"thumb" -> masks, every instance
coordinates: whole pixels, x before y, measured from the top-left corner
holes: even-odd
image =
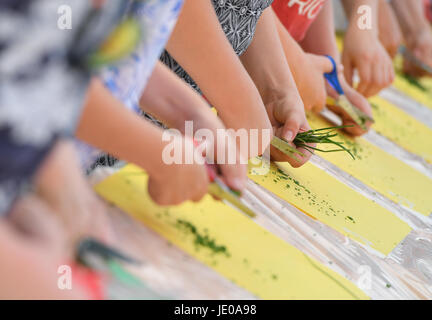
[[[285,122],[285,123],[283,127],[281,135],[282,135],[282,138],[289,142],[293,141],[297,135],[300,129],[300,127],[301,121],[295,117],[289,117]]]
[[[248,159],[246,155],[249,153],[249,142],[245,148],[240,142],[240,146],[237,146],[235,138],[228,134],[228,142],[224,138],[223,143],[217,143],[215,159],[223,179],[228,186],[234,190],[242,192],[245,187],[247,178],[247,169]],[[218,156],[221,153],[220,152],[226,156],[221,158],[220,160]],[[240,139],[241,143],[244,139]],[[248,142],[251,139],[247,139]]]
[[[318,66],[324,75],[324,73],[329,73],[333,71],[333,65],[329,58],[322,56],[318,56],[315,58]]]
[[[324,74],[324,73],[328,73],[332,72],[333,68],[333,65],[329,58],[324,56],[313,54],[307,54],[310,60],[313,64],[319,70]]]
[[[247,177],[247,165],[242,163],[237,163],[235,164],[225,164],[220,166],[221,171],[223,179],[228,186],[232,189],[237,191],[242,192],[245,188]]]

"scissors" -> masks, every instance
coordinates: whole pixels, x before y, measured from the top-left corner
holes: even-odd
[[[342,108],[355,122],[358,125],[364,130],[366,130],[366,121],[374,122],[373,118],[368,115],[356,107],[350,102],[346,96],[338,78],[338,73],[336,63],[334,59],[330,56],[326,56],[331,62],[333,66],[332,72],[323,74],[325,78],[332,88],[336,90],[339,95],[339,99],[335,100],[336,105]],[[333,99],[327,99],[332,102],[333,102]]]

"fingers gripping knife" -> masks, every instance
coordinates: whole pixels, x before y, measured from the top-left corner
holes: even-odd
[[[335,101],[337,106],[343,109],[355,122],[358,125],[363,129],[366,130],[366,121],[374,122],[374,120],[368,115],[353,105],[351,103],[347,98],[341,85],[338,78],[338,72],[336,64],[334,59],[330,56],[325,56],[332,62],[333,68],[332,72],[323,74],[325,78],[332,88],[336,90],[340,97]]]
[[[421,69],[426,72],[430,74],[432,74],[432,67],[428,65],[419,59],[406,48],[405,46],[401,45],[399,49],[399,53],[400,53],[407,59]]]
[[[215,169],[211,166],[207,164],[207,170],[211,183],[209,186],[209,193],[214,196],[220,199],[224,202],[227,202],[235,207],[243,213],[247,215],[253,219],[256,215],[241,199],[241,194],[237,191],[233,190],[226,185],[218,176]]]
[[[208,189],[208,193],[213,196],[220,199],[224,202],[230,204],[236,208],[241,212],[252,218],[257,217],[253,210],[246,205],[241,197],[240,192],[233,190],[229,187],[219,178],[218,173],[217,166],[206,163],[207,172],[209,177],[210,182],[211,182]],[[198,142],[194,141],[195,146],[198,146]]]

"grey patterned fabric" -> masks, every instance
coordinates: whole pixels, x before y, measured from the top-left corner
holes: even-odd
[[[33,177],[59,138],[71,138],[78,121],[93,68],[88,63],[91,53],[98,48],[113,28],[119,21],[121,10],[124,6],[125,0],[110,1],[102,6],[94,7],[90,0],[0,0],[0,216],[7,214],[17,198],[27,192],[31,188]],[[73,14],[73,30],[59,28],[60,7],[68,6]]]
[[[214,7],[218,18],[224,32],[237,55],[241,56],[252,42],[258,21],[263,11],[272,4],[273,0],[210,0]],[[182,67],[178,64],[172,56],[165,50],[161,57],[161,61],[167,65],[172,70],[181,78],[193,88],[200,93],[201,93],[198,86]]]

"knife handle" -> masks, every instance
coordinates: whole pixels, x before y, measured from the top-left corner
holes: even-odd
[[[205,164],[210,181],[210,182],[214,182],[216,178],[217,174],[216,165],[211,165],[206,162]],[[196,140],[193,140],[194,146],[197,147],[200,145]]]
[[[217,174],[216,175],[215,165],[211,165],[207,163],[206,162],[206,167],[209,178],[211,182],[214,182],[216,178]]]

